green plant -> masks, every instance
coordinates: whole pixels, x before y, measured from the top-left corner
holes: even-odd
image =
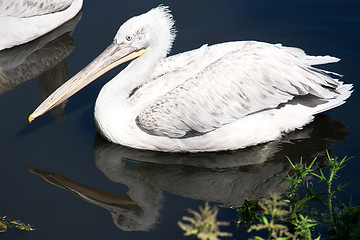
[[[334,203],[335,195],[338,191],[342,191],[350,183],[344,184],[340,184],[334,187],[334,180],[338,178],[338,173],[345,165],[350,158],[345,157],[340,160],[336,157],[332,158],[327,151],[327,160],[329,167],[329,172],[328,174],[321,170],[316,174],[313,169],[316,158],[308,165],[301,158],[299,163],[295,163],[288,159],[292,169],[292,174],[288,173],[284,179],[290,182],[290,187],[285,200],[278,194],[272,194],[270,199],[245,199],[242,206],[234,207],[238,213],[238,227],[243,227],[248,224],[253,224],[249,227],[248,232],[257,231],[268,231],[267,239],[299,239],[312,240],[312,230],[320,224],[329,228],[328,232],[331,239],[360,239],[360,207],[352,204],[350,199],[349,205],[347,206],[337,199],[337,204]],[[204,231],[209,224],[201,218],[208,215],[212,226],[217,226],[222,224],[215,224],[217,211],[213,210],[206,204],[205,208],[200,208],[200,214],[192,210],[188,211],[194,215],[194,218],[185,217],[182,219],[191,223],[189,226],[179,222],[179,226],[186,232],[185,235],[190,235],[195,234],[201,239],[218,239],[217,236],[226,236],[217,233],[214,238],[205,238],[206,235],[201,235],[202,232],[212,232],[208,230]],[[326,192],[314,193],[313,186],[308,180],[312,176],[319,178],[321,182],[326,182]],[[318,201],[328,206],[328,213],[320,213],[308,203],[314,201]],[[306,191],[305,196],[301,196],[297,192],[301,185],[306,185]],[[259,236],[255,236],[254,239],[259,240],[265,240]],[[216,232],[220,232],[218,226]],[[320,240],[319,236],[314,240]],[[317,220],[313,219],[314,215]]]
[[[254,230],[259,231],[264,230],[268,230],[268,239],[288,239],[295,236],[289,232],[289,228],[285,225],[278,222],[284,221],[289,212],[283,208],[289,204],[282,200],[280,195],[273,193],[270,200],[264,199],[260,204],[261,208],[264,210],[262,218],[262,222],[256,225],[252,225],[248,230],[248,232],[252,232]],[[258,240],[264,239],[256,235],[255,239]]]
[[[288,172],[287,177],[284,177],[284,179],[289,181],[290,183],[291,181],[291,186],[289,190],[291,195],[295,195],[295,192],[298,188],[300,184],[302,184],[308,174],[312,173],[313,171],[312,167],[317,159],[316,157],[311,163],[308,167],[305,162],[304,164],[301,156],[300,161],[298,164],[294,164],[290,159],[289,157],[286,157],[290,164],[292,169],[295,173],[295,175],[294,176],[290,176]]]
[[[320,175],[315,173],[311,173],[320,179],[320,183],[322,181],[326,182],[327,186],[327,196],[328,194],[327,202],[331,221],[334,222],[333,215],[333,210],[332,201],[336,192],[343,190],[343,188],[349,184],[351,183],[348,183],[344,185],[340,184],[334,189],[332,188],[333,182],[338,176],[337,174],[339,170],[341,170],[345,165],[345,163],[350,159],[345,156],[342,160],[338,161],[337,157],[332,158],[329,154],[328,150],[327,152],[327,160],[329,164],[330,172],[330,174],[328,178],[325,176],[322,170],[320,170]]]
[[[329,227],[329,233],[332,239],[360,239],[360,224],[358,220],[360,213],[360,206],[353,206],[351,203],[347,206],[337,199],[339,204],[334,205],[335,194],[339,191],[343,191],[346,186],[351,183],[339,184],[334,187],[334,181],[339,177],[338,172],[346,165],[345,163],[351,158],[345,157],[341,159],[335,157],[331,157],[328,151],[326,158],[329,168],[329,173],[325,173],[323,170],[319,170],[319,173],[315,173],[312,168],[316,160],[316,157],[308,166],[301,158],[299,163],[295,164],[288,158],[293,174],[288,173],[284,179],[291,183],[287,196],[289,205],[289,216],[281,221],[281,223],[287,225],[293,235],[292,239],[311,239],[311,233],[310,229],[318,224],[318,222],[308,216],[308,203],[312,201],[318,201],[328,205],[328,213],[322,214],[322,216],[329,216],[328,222],[325,217],[318,220]],[[312,184],[307,181],[308,177],[312,175],[320,179],[320,182],[325,182],[327,191],[326,192],[314,193]],[[306,195],[302,198],[297,192],[301,184],[306,184]],[[304,212],[306,209],[305,214],[299,214],[300,209]],[[320,197],[326,195],[325,199]]]
[[[306,182],[307,189],[305,197],[300,198],[296,192],[300,185],[303,184],[306,178],[309,174],[313,174],[312,166],[313,166],[317,158],[312,161],[308,167],[305,162],[304,164],[302,158],[300,158],[300,162],[297,164],[295,164],[287,157],[288,160],[294,173],[292,176],[287,172],[287,177],[282,177],[291,183],[291,186],[289,190],[290,193],[286,195],[290,204],[289,209],[290,207],[290,219],[297,219],[297,211],[305,206],[307,202],[312,200],[321,201],[319,197],[323,193],[314,193],[311,185]]]
[[[317,225],[317,221],[314,220],[309,218],[308,216],[304,216],[301,214],[299,214],[297,218],[293,221],[292,220],[292,224],[294,228],[294,239],[295,239],[311,240],[312,238],[310,228],[315,226]],[[319,237],[316,239],[320,239],[320,235]]]
[[[186,224],[178,220],[179,227],[184,231],[185,231],[184,235],[187,236],[192,235],[196,235],[199,239],[206,240],[206,239],[213,240],[218,240],[218,237],[230,237],[233,235],[230,233],[220,231],[220,226],[226,226],[230,223],[226,222],[217,221],[216,218],[218,213],[218,209],[215,205],[212,209],[209,205],[207,201],[204,208],[200,206],[199,208],[200,212],[197,212],[191,209],[186,210],[195,217],[182,216],[182,220],[190,223],[191,224]]]
[[[260,200],[258,199],[245,199],[243,205],[241,206],[235,207],[231,207],[234,209],[238,212],[238,216],[239,220],[237,221],[237,225],[243,224],[252,223],[255,221],[261,221],[261,216],[262,208],[260,204]]]
[[[339,200],[338,200],[340,211],[337,213],[334,212],[333,200],[336,192],[343,191],[345,187],[351,183],[351,182],[344,184],[339,184],[334,189],[333,185],[334,181],[339,177],[338,173],[342,168],[346,166],[346,162],[350,159],[346,156],[340,160],[336,157],[331,157],[327,150],[327,159],[329,166],[329,174],[328,178],[321,169],[320,174],[312,173],[312,174],[320,179],[320,182],[325,182],[327,186],[327,196],[326,203],[328,207],[330,220],[330,224],[329,231],[333,239],[360,239],[360,223],[358,222],[358,218],[360,214],[360,210],[359,206],[352,206],[351,199],[348,207]]]
[[[340,209],[339,213],[334,214],[332,226],[329,231],[332,233],[333,239],[360,239],[360,223],[358,220],[360,214],[360,210],[359,206],[353,206],[350,202],[349,206],[344,206],[346,205],[341,206]]]
[[[34,231],[35,229],[33,226],[23,223],[17,220],[8,220],[6,216],[2,216],[4,217],[0,217],[0,232],[5,232],[10,228],[15,228],[22,231]]]

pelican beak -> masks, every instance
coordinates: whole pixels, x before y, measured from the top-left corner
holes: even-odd
[[[114,41],[110,46],[88,65],[74,76],[62,85],[45,100],[41,103],[38,107],[28,118],[29,122],[31,122],[36,118],[56,106],[60,104],[80,90],[87,85],[108,71],[122,63],[129,61],[142,55],[145,53],[145,49],[137,49],[133,47],[123,44],[118,44]]]

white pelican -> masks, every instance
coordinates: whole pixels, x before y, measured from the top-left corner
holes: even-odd
[[[4,0],[0,2],[0,50],[23,44],[39,37],[58,27],[74,17],[80,10],[84,0]]]
[[[339,75],[312,67],[313,65],[336,62],[340,59],[329,56],[308,56],[300,49],[253,41],[229,42],[210,46],[205,45],[198,49],[167,57],[175,37],[174,21],[167,6],[159,6],[144,14],[131,18],[122,25],[116,35],[112,44],[100,55],[87,66],[48,97],[29,117],[29,122],[71,96],[104,73],[122,63],[134,59],[128,66],[102,88],[96,101],[94,114],[98,129],[109,141],[134,148],[174,152],[188,152],[215,151],[237,149],[270,141],[280,138],[283,132],[288,132],[302,127],[313,119],[313,115],[343,104],[352,92],[352,85],[343,83],[328,75]]]

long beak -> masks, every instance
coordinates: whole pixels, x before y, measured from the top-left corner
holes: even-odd
[[[29,122],[31,122],[36,118],[56,106],[60,104],[80,90],[94,80],[108,71],[122,63],[133,59],[140,56],[145,53],[145,49],[141,49],[139,50],[133,47],[123,44],[118,44],[114,41],[109,47],[88,65],[78,73],[62,85],[45,100],[41,103],[38,107],[28,118]]]

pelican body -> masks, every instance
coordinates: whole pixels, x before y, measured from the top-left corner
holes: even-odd
[[[159,6],[144,14],[131,18],[122,25],[116,35],[112,44],[85,68],[69,80],[40,105],[29,118],[30,122],[34,119],[71,96],[105,72],[126,61],[133,60],[129,65],[101,89],[95,105],[95,120],[100,133],[111,142],[134,148],[172,152],[194,152],[232,150],[270,141],[280,138],[282,134],[302,127],[313,120],[314,115],[343,104],[352,93],[352,85],[343,83],[335,78],[340,75],[312,67],[315,65],[336,62],[340,59],[329,56],[308,56],[301,49],[274,44],[252,41],[227,42],[210,46],[204,45],[198,49],[167,57],[175,37],[174,21],[167,6]]]
[[[58,27],[74,17],[80,10],[84,0],[2,0],[0,3],[0,50],[23,44],[39,37]]]

